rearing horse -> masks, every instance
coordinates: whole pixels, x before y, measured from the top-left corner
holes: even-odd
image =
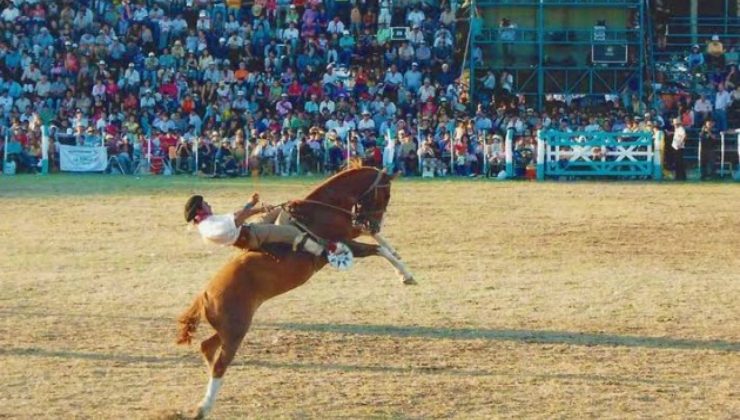
[[[210,378],[205,395],[197,409],[196,418],[204,418],[212,408],[224,374],[250,327],[254,314],[263,302],[304,284],[311,276],[327,264],[325,257],[315,257],[307,253],[296,253],[278,249],[273,255],[261,252],[245,252],[232,259],[217,272],[179,320],[178,344],[190,344],[201,318],[205,318],[217,332],[200,343],[200,349],[208,366]],[[383,216],[390,199],[392,177],[374,168],[363,167],[338,173],[313,190],[305,199],[290,202],[284,207],[296,223],[317,237],[347,244],[357,258],[378,255],[387,259],[402,276],[404,284],[415,284],[413,277],[393,249],[380,234]],[[362,234],[370,234],[379,245],[359,243],[352,240]]]

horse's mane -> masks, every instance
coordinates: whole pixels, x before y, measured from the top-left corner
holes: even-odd
[[[332,185],[343,180],[348,177],[353,176],[359,173],[364,172],[371,171],[377,174],[380,170],[374,167],[366,166],[357,166],[350,165],[348,168],[343,170],[332,176],[316,187],[307,195],[307,199],[313,198],[321,193]]]

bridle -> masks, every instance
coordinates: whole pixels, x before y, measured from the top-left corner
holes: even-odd
[[[377,194],[379,189],[390,188],[390,183],[381,184],[384,172],[379,171],[373,183],[361,194],[357,198],[352,205],[350,210],[320,201],[308,199],[299,200],[299,202],[314,204],[331,209],[349,216],[353,225],[360,227],[365,227],[373,231],[379,230],[379,223],[368,218],[368,216],[386,212],[385,209],[368,209],[364,208],[367,204],[362,203],[372,195],[373,199],[377,199]],[[279,206],[292,214],[289,209],[286,209],[288,202]]]

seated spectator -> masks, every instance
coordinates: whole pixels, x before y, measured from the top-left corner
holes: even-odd
[[[694,123],[697,127],[701,125],[709,118],[710,118],[713,111],[713,107],[711,101],[708,100],[705,94],[701,94],[699,98],[695,102],[693,107],[694,117]]]
[[[704,55],[701,51],[699,45],[694,45],[692,48],[690,53],[687,59],[689,66],[692,69],[699,68],[703,66],[705,62]]]

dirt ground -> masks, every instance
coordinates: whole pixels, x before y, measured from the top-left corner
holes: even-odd
[[[411,419],[448,418],[739,418],[740,410],[740,188],[737,184],[551,183],[399,180],[395,185],[384,233],[400,252],[420,283],[414,287],[403,286],[389,265],[380,259],[363,259],[349,273],[324,269],[305,285],[264,305],[228,373],[213,413],[213,418],[378,418]],[[181,207],[190,193],[204,193],[217,210],[230,211],[242,205],[255,188],[271,203],[304,196],[318,180],[208,180],[193,178],[134,178],[58,175],[49,177],[0,177],[0,418],[151,418],[192,409],[202,396],[208,376],[195,347],[175,347],[175,320],[216,269],[234,255],[233,250],[206,245],[184,226]],[[200,326],[199,338],[210,332],[208,326]]]

